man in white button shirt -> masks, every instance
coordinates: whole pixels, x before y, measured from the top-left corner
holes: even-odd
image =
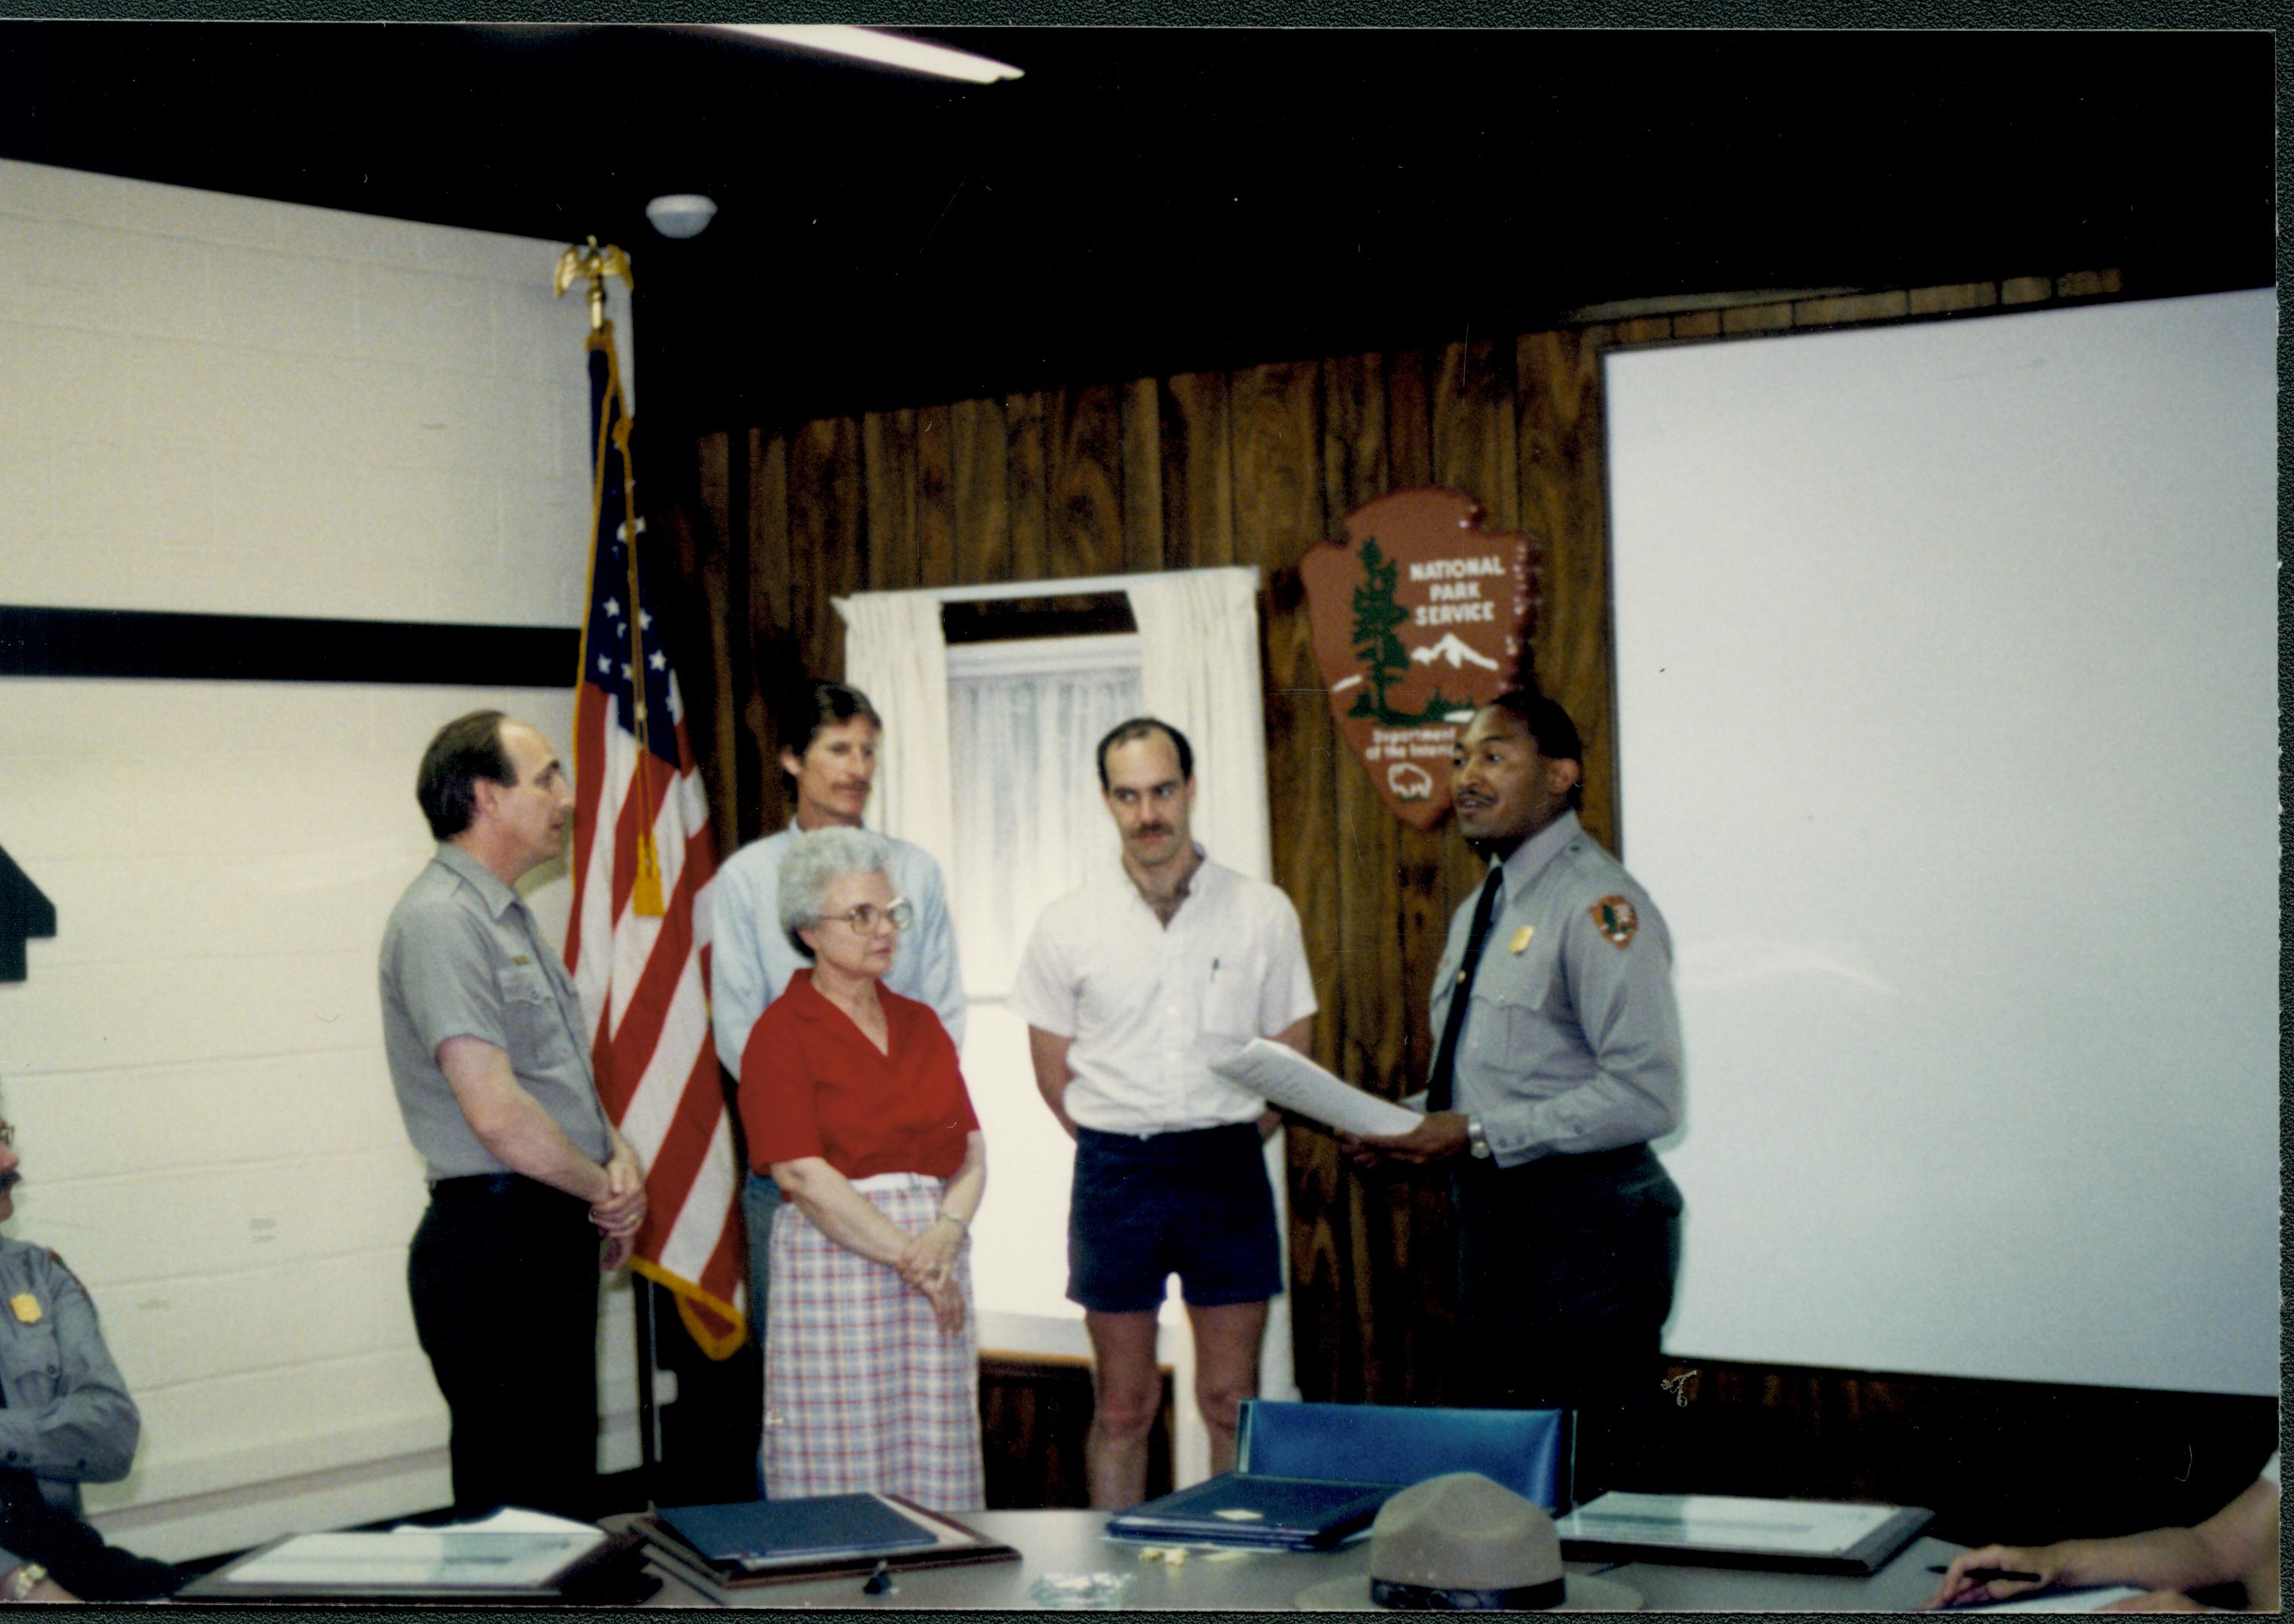
[[[1011,1003],[1030,1026],[1030,1052],[1039,1091],[1078,1147],[1070,1209],[1069,1296],[1082,1305],[1094,1351],[1096,1405],[1086,1455],[1093,1506],[1121,1509],[1144,1499],[1148,1437],[1157,1407],[1156,1320],[1170,1274],[1177,1272],[1196,1344],[1196,1401],[1209,1433],[1213,1473],[1233,1467],[1237,1405],[1255,1392],[1268,1300],[1281,1289],[1280,1244],[1260,1145],[1280,1116],[1213,1076],[1208,1064],[1257,1035],[1306,1052],[1316,1004],[1295,910],[1281,890],[1211,862],[1190,837],[1193,757],[1183,734],[1153,718],[1119,723],[1097,748],[1103,799],[1122,840],[1121,865],[1052,904],[1037,923],[1019,970]]]

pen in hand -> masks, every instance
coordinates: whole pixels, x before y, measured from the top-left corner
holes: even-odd
[[[1980,1583],[1996,1580],[2010,1582],[2039,1583],[2044,1577],[2039,1573],[2020,1570],[1977,1567],[1966,1570],[1961,1577],[1970,1581]],[[1931,1564],[1926,1571],[1935,1574],[1944,1574],[1949,1571],[1945,1564]]]

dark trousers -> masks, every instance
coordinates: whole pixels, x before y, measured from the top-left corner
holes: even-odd
[[[582,1200],[516,1174],[440,1181],[411,1244],[407,1274],[417,1333],[450,1410],[451,1472],[456,1512],[469,1516],[507,1503],[586,1520],[597,1514],[595,1463],[598,1428],[596,1353],[599,1242]]]
[[[1660,1398],[1658,1358],[1678,1270],[1681,1194],[1646,1145],[1588,1155],[1551,1155],[1509,1170],[1476,1160],[1458,1168],[1452,1182],[1459,1230],[1460,1345],[1466,1403],[1486,1408],[1568,1409],[1578,1412],[1578,1458],[1589,1466],[1629,1457],[1637,1432]]]
[[[766,1344],[767,1314],[769,1290],[771,1235],[776,1218],[785,1199],[775,1181],[768,1174],[748,1171],[741,1195],[747,1253],[747,1325],[751,1345],[761,1355]],[[756,1496],[761,1499],[765,1494],[761,1447],[754,1454]]]
[[[95,1530],[71,1513],[49,1506],[30,1473],[0,1468],[0,1546],[20,1559],[43,1564],[58,1585],[83,1601],[106,1602],[150,1600],[170,1596],[183,1578],[171,1564],[106,1544]]]
[[[776,1181],[768,1175],[748,1171],[741,1196],[747,1254],[747,1300],[746,1317],[751,1342],[760,1349],[763,1348],[769,1287],[771,1234],[777,1214],[785,1200]]]

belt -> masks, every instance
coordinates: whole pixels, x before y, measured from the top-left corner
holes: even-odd
[[[1102,1130],[1078,1124],[1078,1135],[1089,1135],[1098,1140],[1132,1145],[1153,1145],[1176,1149],[1184,1141],[1200,1142],[1211,1139],[1237,1137],[1239,1133],[1248,1133],[1255,1141],[1259,1137],[1257,1119],[1216,1125],[1197,1128],[1167,1130],[1148,1133]]]
[[[1646,1142],[1604,1151],[1581,1154],[1554,1153],[1506,1168],[1490,1161],[1456,1157],[1452,1165],[1452,1180],[1490,1187],[1535,1188],[1557,1193],[1588,1188],[1608,1188],[1638,1181],[1653,1188],[1669,1181],[1661,1161]]]
[[[431,1181],[428,1187],[433,1199],[460,1199],[474,1198],[549,1198],[587,1207],[579,1198],[522,1174],[508,1172],[455,1176]]]

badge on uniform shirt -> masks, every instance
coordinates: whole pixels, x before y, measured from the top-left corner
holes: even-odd
[[[1637,914],[1631,902],[1623,895],[1613,894],[1601,899],[1588,909],[1589,915],[1603,936],[1620,950],[1629,947],[1638,929]]]
[[[1509,951],[1517,955],[1524,952],[1533,936],[1535,927],[1525,925],[1518,929],[1511,939]]]
[[[25,1325],[37,1324],[43,1317],[43,1311],[38,1299],[34,1294],[28,1292],[19,1294],[10,1299],[10,1308],[18,1320]]]

